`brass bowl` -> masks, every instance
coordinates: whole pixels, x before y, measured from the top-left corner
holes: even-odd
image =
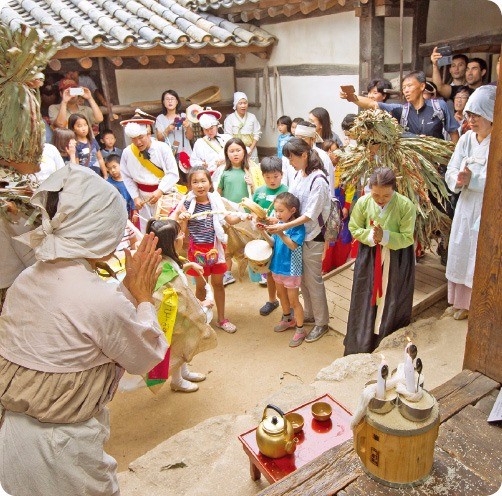
[[[304,420],[303,416],[297,413],[291,412],[293,413],[286,413],[285,417],[292,425],[294,433],[296,434],[302,431],[304,424]]]
[[[311,408],[312,414],[315,419],[319,421],[325,421],[330,418],[332,413],[332,409],[331,405],[325,402],[315,402]]]

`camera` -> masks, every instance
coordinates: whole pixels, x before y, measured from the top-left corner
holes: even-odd
[[[442,67],[444,66],[451,65],[452,61],[452,50],[450,46],[446,45],[447,46],[438,47],[437,50],[442,56],[438,61],[438,67]]]
[[[69,89],[69,92],[70,96],[83,96],[84,94],[84,89],[81,87],[73,87]]]

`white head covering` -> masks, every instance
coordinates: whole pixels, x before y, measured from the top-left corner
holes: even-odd
[[[131,122],[127,124],[126,125],[124,129],[126,135],[130,138],[135,138],[142,135],[146,135],[148,131],[147,126],[144,124],[140,124],[135,122]]]
[[[73,164],[69,164],[55,172],[44,181],[30,200],[33,205],[40,207],[42,216],[42,225],[36,229],[16,238],[33,249],[38,260],[48,261],[58,259],[100,258],[113,252],[123,237],[127,220],[127,212],[124,200],[116,188],[88,168]],[[45,208],[48,192],[59,191],[59,199],[56,213],[51,221]]]
[[[248,101],[247,95],[243,92],[235,92],[234,94],[233,109],[236,110],[238,102],[243,99],[246,99],[244,100]]]
[[[481,116],[493,123],[496,90],[496,86],[490,85],[485,85],[477,88],[469,98],[463,112],[470,112]]]
[[[219,122],[217,118],[213,115],[209,114],[203,114],[198,117],[199,122],[200,126],[204,129],[208,129],[215,125],[218,126]]]
[[[295,137],[303,138],[301,137],[310,138],[315,138],[315,142],[317,143],[321,143],[324,141],[321,137],[317,132],[315,127],[306,126],[298,124],[295,129]]]

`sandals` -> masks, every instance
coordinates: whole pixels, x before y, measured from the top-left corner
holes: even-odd
[[[238,328],[227,319],[222,320],[224,321],[218,322],[216,323],[216,327],[217,327],[228,333],[235,333],[237,329]]]

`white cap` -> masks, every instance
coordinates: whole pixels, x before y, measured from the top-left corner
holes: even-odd
[[[208,114],[203,114],[205,115],[200,115],[198,118],[200,126],[204,129],[208,129],[216,125],[216,126],[220,125],[218,120],[215,116]]]
[[[127,136],[132,139],[142,135],[146,135],[148,131],[147,126],[144,124],[139,124],[135,122],[131,122],[126,125],[124,129]]]
[[[233,109],[235,110],[239,101],[243,99],[247,101],[248,101],[247,95],[243,92],[235,92],[234,94]]]

